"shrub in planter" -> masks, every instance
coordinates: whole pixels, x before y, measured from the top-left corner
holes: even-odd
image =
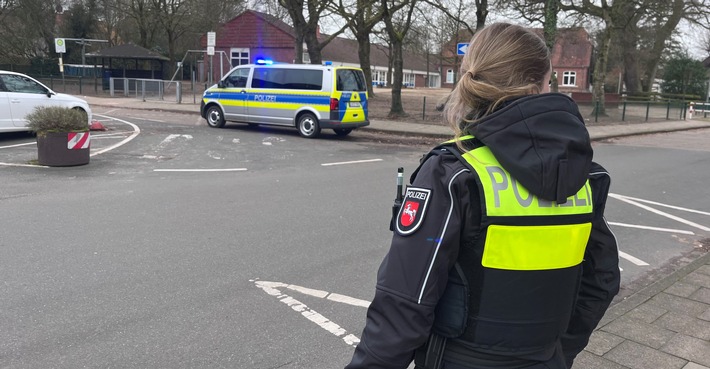
[[[90,136],[86,115],[83,111],[64,107],[50,106],[36,107],[26,118],[29,129],[35,132],[37,136],[38,158],[39,165],[58,166],[70,166],[88,164],[90,156],[89,144]]]

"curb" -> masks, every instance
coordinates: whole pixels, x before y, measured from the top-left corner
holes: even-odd
[[[598,325],[597,330],[613,321],[639,306],[666,289],[673,284],[699,268],[701,266],[710,262],[710,252],[700,251],[705,253],[698,257],[693,257],[691,253],[682,257],[693,260],[668,275],[662,276],[656,281],[625,297],[621,300],[617,302],[613,302]],[[629,286],[632,290],[634,286]]]

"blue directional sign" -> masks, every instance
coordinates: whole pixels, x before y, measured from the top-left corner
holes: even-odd
[[[467,43],[457,43],[457,55],[465,55],[468,47],[470,45]]]

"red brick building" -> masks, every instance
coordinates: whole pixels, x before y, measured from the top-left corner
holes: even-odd
[[[213,63],[213,80],[218,80],[222,73],[226,73],[231,67],[244,64],[255,63],[258,58],[270,59],[276,62],[291,63],[295,61],[294,49],[295,35],[292,27],[280,20],[267,14],[251,10],[247,10],[223,25],[216,33],[215,46],[215,55],[212,59]],[[429,63],[422,55],[406,54],[404,58],[404,85],[410,87],[439,87],[440,78],[433,58]],[[334,65],[359,66],[358,45],[356,40],[338,37],[332,40],[322,51],[322,60],[331,61]],[[387,85],[387,73],[389,61],[387,48],[372,44],[370,60],[374,84]],[[201,39],[203,49],[207,46],[206,36]],[[204,62],[207,66],[211,58],[205,56]],[[304,61],[308,61],[308,54],[304,51]]]
[[[582,28],[558,29],[556,42],[551,59],[554,71],[558,77],[559,92],[565,93],[580,92],[589,92],[591,81],[591,69],[593,46],[586,30]],[[441,55],[442,63],[441,73],[443,78],[442,87],[453,88],[454,81],[457,80],[462,56],[457,56],[456,43],[470,42],[471,34],[463,29],[456,38],[443,46]],[[536,33],[542,35],[542,29],[535,29]]]

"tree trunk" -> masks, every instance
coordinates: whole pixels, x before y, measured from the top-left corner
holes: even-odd
[[[303,64],[303,45],[304,35],[298,29],[294,28],[295,35],[294,46],[295,59],[294,62],[296,64]]]
[[[592,115],[597,114],[601,116],[606,116],[605,105],[605,98],[604,83],[606,76],[606,72],[608,60],[608,55],[611,42],[611,34],[612,30],[607,26],[603,32],[596,64],[593,76],[593,99],[595,106]]]
[[[399,40],[392,40],[392,49],[391,58],[394,69],[392,87],[392,96],[391,109],[388,115],[391,118],[406,116],[402,103],[401,94],[403,79],[403,43]]]
[[[319,65],[322,64],[321,46],[317,37],[316,32],[312,32],[306,29],[305,36],[305,42],[308,49],[308,52],[311,64],[315,64]]]
[[[476,32],[484,27],[488,13],[488,0],[476,0]]]
[[[654,83],[660,61],[668,39],[669,39],[682,17],[685,4],[685,0],[673,0],[671,13],[666,23],[656,29],[654,45],[649,55],[655,56],[646,66],[644,73],[644,77],[646,81],[645,90],[646,92],[650,92]]]
[[[640,91],[639,87],[640,83],[640,80],[638,72],[638,62],[636,46],[636,35],[628,31],[623,33],[622,39],[623,51],[624,73],[624,81],[626,88],[626,93],[629,95],[637,95]]]
[[[361,68],[363,71],[367,85],[368,93],[371,98],[375,96],[374,90],[372,84],[372,73],[370,61],[370,48],[369,33],[358,33],[355,35],[358,42],[358,55],[360,63]]]
[[[545,42],[550,53],[552,56],[556,41],[557,29],[558,0],[545,0],[545,10],[543,29]],[[553,70],[550,81],[550,92],[559,92],[557,76],[556,75]],[[543,81],[544,83],[548,81]]]

